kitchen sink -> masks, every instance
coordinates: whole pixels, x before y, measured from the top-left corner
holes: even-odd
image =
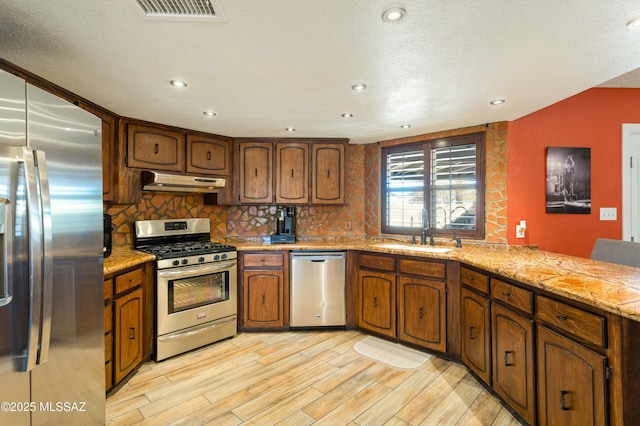
[[[426,246],[422,245],[412,244],[397,244],[389,243],[387,244],[381,244],[377,245],[377,247],[393,249],[412,251],[431,253],[445,253],[453,250],[453,248],[445,247]]]

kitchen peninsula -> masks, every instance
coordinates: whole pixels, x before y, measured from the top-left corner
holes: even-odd
[[[556,406],[563,411],[575,410],[575,418],[622,424],[638,419],[639,413],[632,400],[640,375],[640,368],[633,360],[633,352],[640,342],[640,272],[635,268],[540,251],[534,248],[463,244],[462,249],[447,245],[448,251],[378,239],[365,240],[336,238],[322,241],[312,239],[291,244],[271,245],[258,240],[241,239],[225,240],[238,248],[241,272],[243,255],[247,253],[282,253],[285,260],[291,250],[348,250],[347,311],[349,327],[364,329],[361,316],[366,303],[361,276],[378,276],[374,269],[386,266],[360,264],[362,254],[381,261],[379,265],[393,264],[386,272],[393,280],[387,289],[396,294],[395,276],[416,279],[416,272],[402,272],[402,262],[421,264],[443,264],[446,270],[447,296],[447,350],[442,355],[463,361],[487,386],[491,387],[528,423],[546,424],[543,413],[551,417]],[[570,383],[594,398],[594,407],[585,407],[576,395],[566,394],[560,379],[581,380],[585,373],[575,363],[578,358],[592,361],[587,373],[594,381]],[[111,272],[130,265],[131,256],[106,259],[105,266]],[[396,306],[393,297],[393,330],[391,338],[412,346],[417,345],[395,334],[395,316],[405,312],[406,307]],[[519,328],[509,326],[523,321],[530,328],[520,336],[515,334]],[[479,313],[474,310],[476,305],[484,307],[479,324],[474,323]],[[515,365],[516,375],[500,367]],[[536,374],[538,384],[537,399],[533,385]],[[283,287],[284,305],[288,303]],[[416,344],[424,350],[429,345]],[[526,360],[514,359],[524,354]]]

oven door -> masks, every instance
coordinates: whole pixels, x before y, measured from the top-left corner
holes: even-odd
[[[161,270],[157,272],[157,334],[162,335],[237,314],[237,260],[231,260],[199,265]]]

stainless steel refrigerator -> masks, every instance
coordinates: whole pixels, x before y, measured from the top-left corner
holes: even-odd
[[[78,107],[29,84],[16,76],[0,70],[0,258],[0,425],[78,425],[105,424],[104,320],[103,297],[101,140],[101,120]]]

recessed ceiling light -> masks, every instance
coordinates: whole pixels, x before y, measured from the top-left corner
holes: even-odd
[[[288,132],[294,132],[295,130],[295,128],[289,127],[288,126],[285,130]]]
[[[496,99],[489,102],[491,103],[489,104],[494,105],[498,105],[502,104],[506,102],[506,100],[502,99]]]
[[[187,87],[187,83],[183,81],[179,80],[172,80],[171,79],[170,84],[175,87],[181,87],[179,88],[186,87]]]
[[[216,115],[216,113],[212,111],[204,111],[203,114],[208,117],[212,117]]]
[[[407,124],[406,124],[399,126],[403,129],[407,129],[411,128],[411,125]]]
[[[349,113],[344,113],[340,115],[344,118],[352,118],[353,116],[353,114]]]
[[[627,28],[631,29],[635,29],[640,28],[640,16],[637,16],[632,19],[626,24]]]
[[[357,91],[362,91],[366,89],[367,87],[367,85],[362,83],[358,84],[355,84],[351,86],[352,90]]]
[[[400,21],[406,14],[406,9],[399,7],[392,7],[383,12],[382,17],[383,21],[388,23]]]

